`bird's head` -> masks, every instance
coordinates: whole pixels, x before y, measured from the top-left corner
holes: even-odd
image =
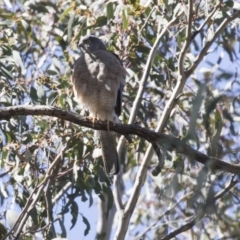
[[[98,38],[94,36],[90,35],[88,35],[84,37],[80,40],[79,47],[83,49],[88,52],[92,52],[98,50],[106,50],[106,48],[102,41]]]

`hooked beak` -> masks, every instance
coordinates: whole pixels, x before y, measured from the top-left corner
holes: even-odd
[[[83,42],[80,42],[79,47],[80,47],[82,51],[87,52],[88,52]]]
[[[81,42],[80,41],[79,46],[80,48],[84,48],[84,44]]]

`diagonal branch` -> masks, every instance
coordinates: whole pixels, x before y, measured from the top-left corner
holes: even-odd
[[[220,34],[226,27],[228,24],[237,18],[240,17],[240,11],[237,11],[236,13],[232,15],[227,18],[225,18],[221,24],[220,24],[215,33],[210,41],[206,42],[205,46],[203,48],[193,63],[193,65],[187,70],[186,74],[186,78],[190,77],[190,76],[196,69],[199,64],[207,53],[208,50],[215,41]],[[213,12],[215,10],[214,8]]]
[[[169,28],[171,26],[176,22],[178,18],[183,12],[184,11],[180,11],[180,13],[175,14],[170,22],[163,28],[161,32],[157,37],[156,41],[155,41],[153,46],[149,54],[143,75],[139,85],[139,89],[137,93],[137,95],[133,104],[132,110],[129,119],[128,123],[131,124],[135,121],[136,116],[139,109],[139,105],[140,105],[143,94],[145,90],[146,83],[149,77],[149,74],[151,69],[152,63],[155,57],[156,52],[159,46],[160,42],[162,38]]]
[[[221,6],[221,1],[219,1],[219,3],[214,7],[213,11],[209,14],[205,20],[193,34],[192,33],[191,40],[192,40],[196,37],[198,33],[200,33],[203,29],[209,22],[210,20],[216,12]]]
[[[167,235],[164,237],[160,239],[163,240],[169,240],[173,238],[177,235],[181,233],[182,232],[186,231],[190,229],[205,216],[205,211],[203,208],[199,213],[195,215],[193,219],[189,222],[183,225]],[[234,176],[233,175],[231,179],[225,188],[220,192],[214,195],[214,201],[218,200],[219,199],[227,193],[230,189],[236,185],[239,181],[238,179],[234,180]]]
[[[9,232],[2,240],[8,239],[6,238],[11,235],[12,231],[17,228],[16,233],[15,231],[16,238],[14,239],[19,239],[23,228],[26,223],[32,209],[35,207],[38,200],[43,190],[50,180],[52,170],[56,165],[61,159],[62,153],[66,147],[67,146],[63,147],[59,154],[57,155],[55,159],[51,164],[48,170],[44,179],[40,184],[36,186],[28,199],[26,204],[21,213],[18,219],[15,223],[15,224]],[[1,115],[0,113],[0,117],[1,119]]]
[[[135,99],[133,105],[129,119],[128,123],[130,124],[134,123],[141,101],[145,88],[149,75],[151,69],[152,63],[155,57],[156,52],[158,48],[160,41],[169,28],[171,26],[177,21],[178,17],[182,15],[183,11],[183,10],[179,11],[176,11],[173,16],[172,20],[164,27],[159,35],[158,35],[156,40],[149,54],[146,65],[145,70],[142,77],[137,94]],[[120,182],[121,178],[120,175],[114,177],[114,190],[113,192],[116,205],[117,209],[119,213],[123,213],[123,205],[122,200],[120,196],[122,195],[120,191]],[[120,224],[118,225],[117,234],[116,232],[115,238],[123,239],[127,230],[128,222],[129,220],[122,224],[124,225]],[[124,143],[124,141],[123,137],[121,137],[118,146],[118,152],[120,152],[123,147]],[[121,216],[121,223],[123,223],[123,216]],[[118,237],[121,233],[122,236],[120,238]]]
[[[175,203],[171,206],[169,207],[168,208],[165,212],[160,215],[154,223],[153,223],[146,229],[133,239],[134,240],[142,239],[140,238],[142,237],[156,225],[163,217],[171,213],[172,210],[184,200],[193,194],[193,192],[191,191],[182,197]]]

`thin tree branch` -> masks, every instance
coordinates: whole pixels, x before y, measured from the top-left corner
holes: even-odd
[[[154,6],[148,16],[144,24],[143,25],[140,30],[140,34],[142,32],[149,20],[152,14],[158,7],[156,6]]]
[[[192,195],[193,193],[192,191],[188,193],[182,197],[175,203],[170,207],[168,207],[168,208],[164,213],[159,216],[157,220],[141,233],[137,236],[133,238],[133,240],[137,240],[139,239],[154,227],[161,219],[163,217],[170,213],[171,213],[172,210],[181,202],[185,199]]]
[[[56,194],[52,201],[52,204],[55,205],[56,203],[63,195],[64,194],[68,191],[68,189],[72,187],[73,186],[73,182],[67,182],[63,188]]]
[[[205,212],[203,208],[202,211],[201,211],[189,222],[180,227],[161,239],[162,240],[167,240],[171,239],[180,233],[188,230],[191,228],[199,221],[205,216]],[[239,180],[234,180],[234,176],[233,176],[225,189],[224,189],[220,192],[214,195],[214,201],[218,200],[220,198],[226,194],[229,190],[239,182]]]
[[[123,205],[121,197],[122,195],[121,183],[122,179],[122,171],[120,171],[120,174],[114,177],[114,187],[113,191],[114,199],[117,211],[120,212],[124,209],[124,205]],[[119,159],[121,159],[121,154],[123,153],[124,149],[124,145],[126,141],[124,137],[122,137],[124,136],[120,137],[118,146],[117,151],[118,151]]]
[[[47,184],[48,183],[50,178],[51,178],[51,173],[53,169],[58,163],[61,159],[62,153],[66,148],[67,144],[66,146],[64,146],[60,152],[56,157],[49,167],[49,168],[44,179],[40,185],[38,185],[37,189],[38,189],[37,193],[33,195],[31,199],[30,197],[29,200],[31,204],[28,209],[25,207],[22,212],[20,216],[19,215],[20,222],[16,232],[16,240],[20,236],[22,229],[28,218],[31,210],[35,207],[38,200],[44,188]],[[28,206],[28,204],[25,205]]]
[[[216,12],[220,7],[221,5],[221,1],[219,1],[219,2],[215,7],[211,13],[209,14],[205,20],[196,31],[192,34],[191,39],[192,41],[197,35],[197,34],[201,32],[204,27],[205,27],[207,23],[209,23],[210,20]]]
[[[171,26],[176,22],[178,18],[182,13],[184,11],[180,11],[180,13],[177,12],[173,17],[171,21],[167,23],[158,36],[149,54],[143,75],[139,85],[139,89],[132,108],[131,115],[130,115],[128,123],[130,124],[134,123],[139,107],[139,106],[141,102],[142,96],[145,90],[146,83],[149,77],[149,74],[151,69],[152,63],[155,57],[156,52],[159,46],[160,41],[169,28]]]
[[[236,13],[232,15],[227,18],[224,19],[222,23],[221,23],[217,29],[215,34],[213,35],[212,39],[207,42],[206,43],[202,50],[196,58],[192,65],[186,73],[186,78],[190,77],[190,76],[195,70],[206,54],[211,45],[212,45],[220,34],[226,27],[229,23],[239,17],[240,17],[240,11],[237,11]]]
[[[38,200],[44,188],[48,182],[51,176],[50,172],[51,172],[53,168],[58,162],[61,158],[62,153],[66,147],[67,146],[65,146],[56,157],[54,161],[51,164],[48,170],[44,179],[40,184],[36,186],[28,199],[25,206],[20,214],[18,219],[15,224],[9,232],[2,240],[5,240],[13,231],[13,230],[17,228],[17,229],[14,235],[15,235],[15,239],[18,239],[20,236],[23,228],[26,223],[28,218],[30,214],[30,211],[35,207]],[[1,115],[0,117],[1,119]]]
[[[234,180],[235,175],[233,175],[230,181],[225,188],[214,196],[214,199],[215,201],[220,198],[224,195],[234,186],[239,182],[239,179],[236,179]]]
[[[189,0],[188,3],[188,7],[187,22],[188,22],[186,30],[186,41],[184,43],[182,50],[181,50],[179,59],[178,64],[178,74],[179,76],[183,76],[185,75],[184,68],[184,64],[185,56],[189,48],[191,41],[191,30],[192,26],[193,12],[193,4],[192,0]]]

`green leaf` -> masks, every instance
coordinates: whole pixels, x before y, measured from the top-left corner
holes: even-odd
[[[87,192],[89,196],[89,207],[91,207],[93,203],[93,199],[91,190],[88,190],[87,188]]]
[[[46,73],[50,75],[56,75],[59,74],[55,71],[51,70],[47,70]]]
[[[68,28],[67,26],[68,32],[68,36],[67,34],[68,38],[69,43],[71,40],[72,34],[72,30],[73,28],[72,27],[75,17],[73,14],[71,14],[68,22]]]
[[[38,104],[39,103],[38,99],[37,90],[33,87],[31,85],[30,92],[30,96],[34,104]]]
[[[65,104],[67,96],[67,94],[62,94],[59,99],[60,106],[63,108],[65,108]]]
[[[25,70],[26,71],[23,64],[21,57],[19,52],[15,50],[12,51],[12,52],[14,60],[17,66],[21,68],[21,73],[24,74],[25,74]]]
[[[55,101],[56,102],[58,95],[58,93],[56,92],[51,92],[47,99],[48,106],[49,105],[54,105]]]
[[[222,98],[222,96],[218,96],[220,97],[217,97],[210,101],[206,103],[206,114],[209,115],[210,115],[211,112],[216,109],[216,107],[218,103]]]
[[[103,186],[103,190],[107,195],[107,202],[108,200],[107,205],[108,212],[111,208],[112,208],[114,200],[113,198],[113,194],[111,189],[107,186],[104,184]]]
[[[105,16],[101,16],[99,17],[98,17],[95,23],[96,24],[91,25],[87,27],[86,28],[86,29],[100,27],[105,26],[107,23],[107,17]]]
[[[136,48],[137,53],[138,52],[140,52],[144,53],[149,54],[150,50],[148,46],[147,48],[147,46],[143,44],[139,44]]]
[[[64,223],[60,218],[58,221],[61,229],[62,231],[61,237],[62,235],[62,237],[66,237],[67,235],[67,233]]]
[[[114,17],[113,2],[109,2],[107,5],[107,19],[109,20],[114,18]]]
[[[194,136],[197,137],[196,134],[196,128],[198,116],[200,107],[201,107],[203,99],[203,94],[206,89],[206,85],[205,84],[201,84],[199,87],[197,94],[193,102],[192,106],[191,119],[190,117],[189,129],[187,134],[188,138],[193,139],[194,139]]]
[[[95,184],[94,190],[96,194],[100,194],[102,190],[101,186],[99,182],[99,180],[98,182],[96,179]]]
[[[81,200],[84,202],[86,202],[88,199],[83,191],[82,194]]]
[[[70,212],[72,216],[72,221],[71,219],[72,227],[71,225],[70,230],[74,227],[77,221],[78,215],[78,205],[74,200],[71,205],[71,210]]]
[[[89,233],[90,227],[90,225],[87,219],[88,218],[86,218],[82,215],[83,222],[85,223],[86,227],[86,229],[84,231],[84,236],[85,236]]]
[[[7,233],[7,230],[3,224],[1,222],[0,224],[0,237],[2,240]]]
[[[64,19],[67,14],[68,16],[68,14],[72,9],[73,11],[73,6],[71,6],[66,9],[65,10],[60,16],[59,21],[60,22]]]
[[[57,88],[60,89],[65,89],[69,87],[69,82],[66,80],[62,80],[62,78],[60,84],[57,85]]]
[[[127,29],[128,27],[127,11],[127,9],[125,9],[122,11],[123,25],[123,29]]]
[[[22,25],[25,30],[28,30],[29,26],[30,27],[28,23],[23,19],[21,19],[21,21]]]
[[[23,134],[22,141],[23,144],[27,144],[33,141],[33,139],[31,133],[27,132],[28,133]]]
[[[40,3],[30,4],[29,6],[34,12],[36,11],[38,13],[49,13],[49,12],[45,5],[47,4],[44,3],[43,5],[43,2],[38,2]]]
[[[101,16],[99,17],[98,17],[94,26],[96,27],[100,27],[106,25],[107,23],[107,17],[105,16]]]
[[[232,8],[234,5],[234,1],[233,0],[229,0],[224,3],[227,5],[227,6]]]
[[[44,86],[40,85],[38,86],[37,87],[37,94],[38,98],[43,98],[45,96],[45,92],[43,87]]]
[[[8,71],[7,68],[0,63],[0,77],[2,75],[9,79],[13,79],[13,74],[12,76],[11,72]]]

